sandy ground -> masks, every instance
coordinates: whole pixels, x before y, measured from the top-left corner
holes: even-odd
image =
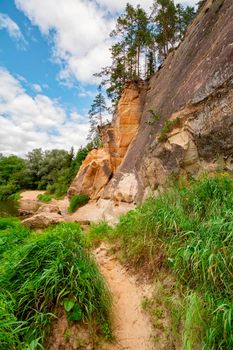
[[[103,243],[95,252],[96,259],[100,267],[101,272],[107,281],[113,296],[113,331],[116,338],[116,343],[105,345],[105,350],[152,350],[153,348],[151,335],[152,331],[151,325],[146,314],[142,310],[141,305],[143,298],[149,294],[149,286],[140,287],[136,282],[135,278],[129,274],[121,264],[117,261],[115,257],[108,255],[108,251],[106,246]]]
[[[29,190],[22,192],[20,195],[20,199],[23,200],[30,200],[35,201],[37,200],[37,196],[40,194],[44,194],[45,192],[46,191],[34,190]]]

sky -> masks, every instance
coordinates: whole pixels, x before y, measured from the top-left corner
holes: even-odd
[[[23,156],[31,150],[36,148],[51,149],[60,148],[69,150],[73,145],[76,150],[87,143],[86,139],[89,127],[88,122],[88,111],[96,94],[97,86],[93,74],[110,63],[110,57],[109,48],[110,44],[109,33],[114,27],[114,21],[124,9],[127,1],[134,5],[140,4],[144,9],[149,10],[151,6],[152,0],[12,0],[0,0],[0,153],[7,155],[16,154]],[[194,5],[198,0],[174,0],[185,5]]]

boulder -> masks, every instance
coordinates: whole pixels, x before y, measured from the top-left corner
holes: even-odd
[[[38,214],[41,213],[56,213],[61,215],[61,211],[58,205],[54,204],[43,204],[37,211],[36,213]]]
[[[52,213],[40,212],[42,213],[38,213],[29,218],[22,220],[22,224],[32,229],[43,229],[51,225],[56,224],[60,222],[63,222],[64,220],[62,216],[56,213]]]
[[[83,193],[87,194],[90,198],[98,198],[102,189],[108,182],[112,174],[112,170],[110,156],[108,152],[103,148],[99,149],[93,149],[88,155],[84,161],[78,173],[70,187],[68,193],[69,198],[76,194]]]

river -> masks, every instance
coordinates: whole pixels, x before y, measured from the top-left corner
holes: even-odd
[[[18,216],[18,205],[17,201],[11,200],[5,200],[1,201],[0,199],[0,217],[14,216]]]

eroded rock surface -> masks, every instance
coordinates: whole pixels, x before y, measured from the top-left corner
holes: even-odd
[[[131,83],[125,90],[120,100],[117,108],[116,115],[112,123],[102,128],[101,132],[103,147],[104,148],[92,150],[84,161],[76,177],[70,187],[68,193],[69,197],[79,193],[85,193],[92,199],[98,199],[102,194],[105,187],[120,166],[132,141],[136,135],[139,126],[142,113],[143,101],[146,84],[142,82],[137,84]]]

